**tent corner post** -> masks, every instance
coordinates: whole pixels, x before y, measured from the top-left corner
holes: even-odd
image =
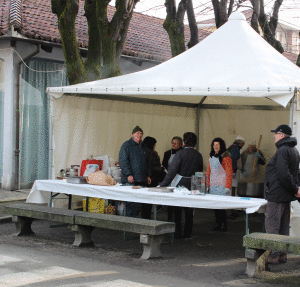
[[[207,96],[204,96],[196,107],[196,134],[198,141],[197,139],[196,149],[199,153],[199,148],[200,134],[200,130],[199,126],[200,122],[200,110],[204,101],[206,100]]]

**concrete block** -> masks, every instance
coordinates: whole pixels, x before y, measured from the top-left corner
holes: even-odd
[[[17,233],[15,234],[18,236],[29,235],[34,234],[34,233],[31,228],[31,225],[34,219],[33,218],[29,218],[17,216],[13,216],[12,219],[12,220],[15,224]]]
[[[140,243],[144,244],[143,245],[143,253],[141,257],[141,259],[148,259],[153,258],[162,257],[162,254],[160,250],[160,246],[164,238],[164,235],[158,235],[154,236],[150,235],[142,235],[141,233],[140,238]]]
[[[75,239],[73,245],[76,246],[81,247],[94,246],[94,244],[91,238],[91,234],[94,228],[95,227],[89,226],[77,225],[73,225],[69,227],[75,234]]]

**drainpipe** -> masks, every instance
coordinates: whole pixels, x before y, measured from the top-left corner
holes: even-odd
[[[41,44],[37,44],[37,46],[36,51],[33,52],[26,57],[22,60],[20,60],[17,66],[17,70],[18,80],[17,84],[16,103],[16,139],[15,160],[16,180],[16,185],[20,190],[19,170],[19,164],[20,144],[19,134],[20,124],[20,97],[21,77],[21,66],[23,62],[25,62],[39,53],[41,48]]]

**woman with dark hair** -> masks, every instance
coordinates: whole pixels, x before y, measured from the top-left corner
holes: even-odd
[[[232,169],[232,161],[230,157],[230,153],[226,150],[226,146],[225,141],[221,138],[214,138],[211,144],[211,149],[210,156],[207,169],[207,185],[209,189],[210,194],[223,195],[231,195],[231,189],[233,172]],[[226,210],[220,209],[214,210],[216,218],[216,224],[213,229],[215,231],[220,231],[224,232],[227,231],[226,214]]]
[[[143,144],[146,146],[148,150],[149,160],[151,168],[151,184],[147,185],[150,187],[155,187],[164,179],[165,175],[164,169],[161,165],[160,160],[160,158],[158,154],[155,150],[156,144],[157,142],[155,138],[147,136],[143,141]],[[145,203],[141,204],[141,217],[145,219],[151,219],[151,214],[152,204],[143,204]]]
[[[155,138],[149,136],[145,138],[143,142],[144,144],[148,149],[149,158],[151,167],[151,185],[149,186],[156,186],[164,179],[165,175],[164,169],[161,165],[160,158],[158,154],[155,150],[156,144],[157,142]]]
[[[194,148],[197,142],[197,136],[191,132],[186,132],[183,137],[184,145],[183,149],[179,150],[176,154],[173,161],[168,170],[168,172],[164,180],[160,185],[161,187],[165,187],[169,185],[177,174],[182,177],[178,184],[179,186],[183,186],[190,190],[191,188],[191,176],[195,174],[195,172],[203,172],[203,159],[201,154],[197,151]],[[193,223],[193,208],[185,207],[185,221],[184,232],[183,237],[188,238],[191,236]],[[182,238],[181,223],[182,207],[174,207],[175,221],[175,238]]]

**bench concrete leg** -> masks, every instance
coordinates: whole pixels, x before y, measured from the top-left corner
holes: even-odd
[[[247,264],[246,273],[249,277],[253,277],[256,276],[263,271],[268,271],[269,269],[267,263],[270,252],[268,251],[252,249],[246,249],[245,254],[246,259],[247,257]]]
[[[14,222],[16,227],[17,234],[15,235],[19,236],[28,235],[34,234],[34,233],[31,228],[31,225],[34,219],[32,218],[23,217],[17,216],[12,216],[12,222]]]
[[[141,257],[141,259],[148,259],[153,258],[162,257],[162,255],[160,249],[160,245],[162,242],[164,238],[164,235],[158,235],[154,236],[148,235],[142,235],[141,233],[140,238],[140,243],[144,244],[143,245],[143,253]]]
[[[77,225],[73,225],[72,224],[71,229],[75,234],[75,239],[73,244],[74,246],[83,247],[90,246],[94,246],[94,244],[91,238],[91,234],[94,228],[95,227],[89,226]]]

